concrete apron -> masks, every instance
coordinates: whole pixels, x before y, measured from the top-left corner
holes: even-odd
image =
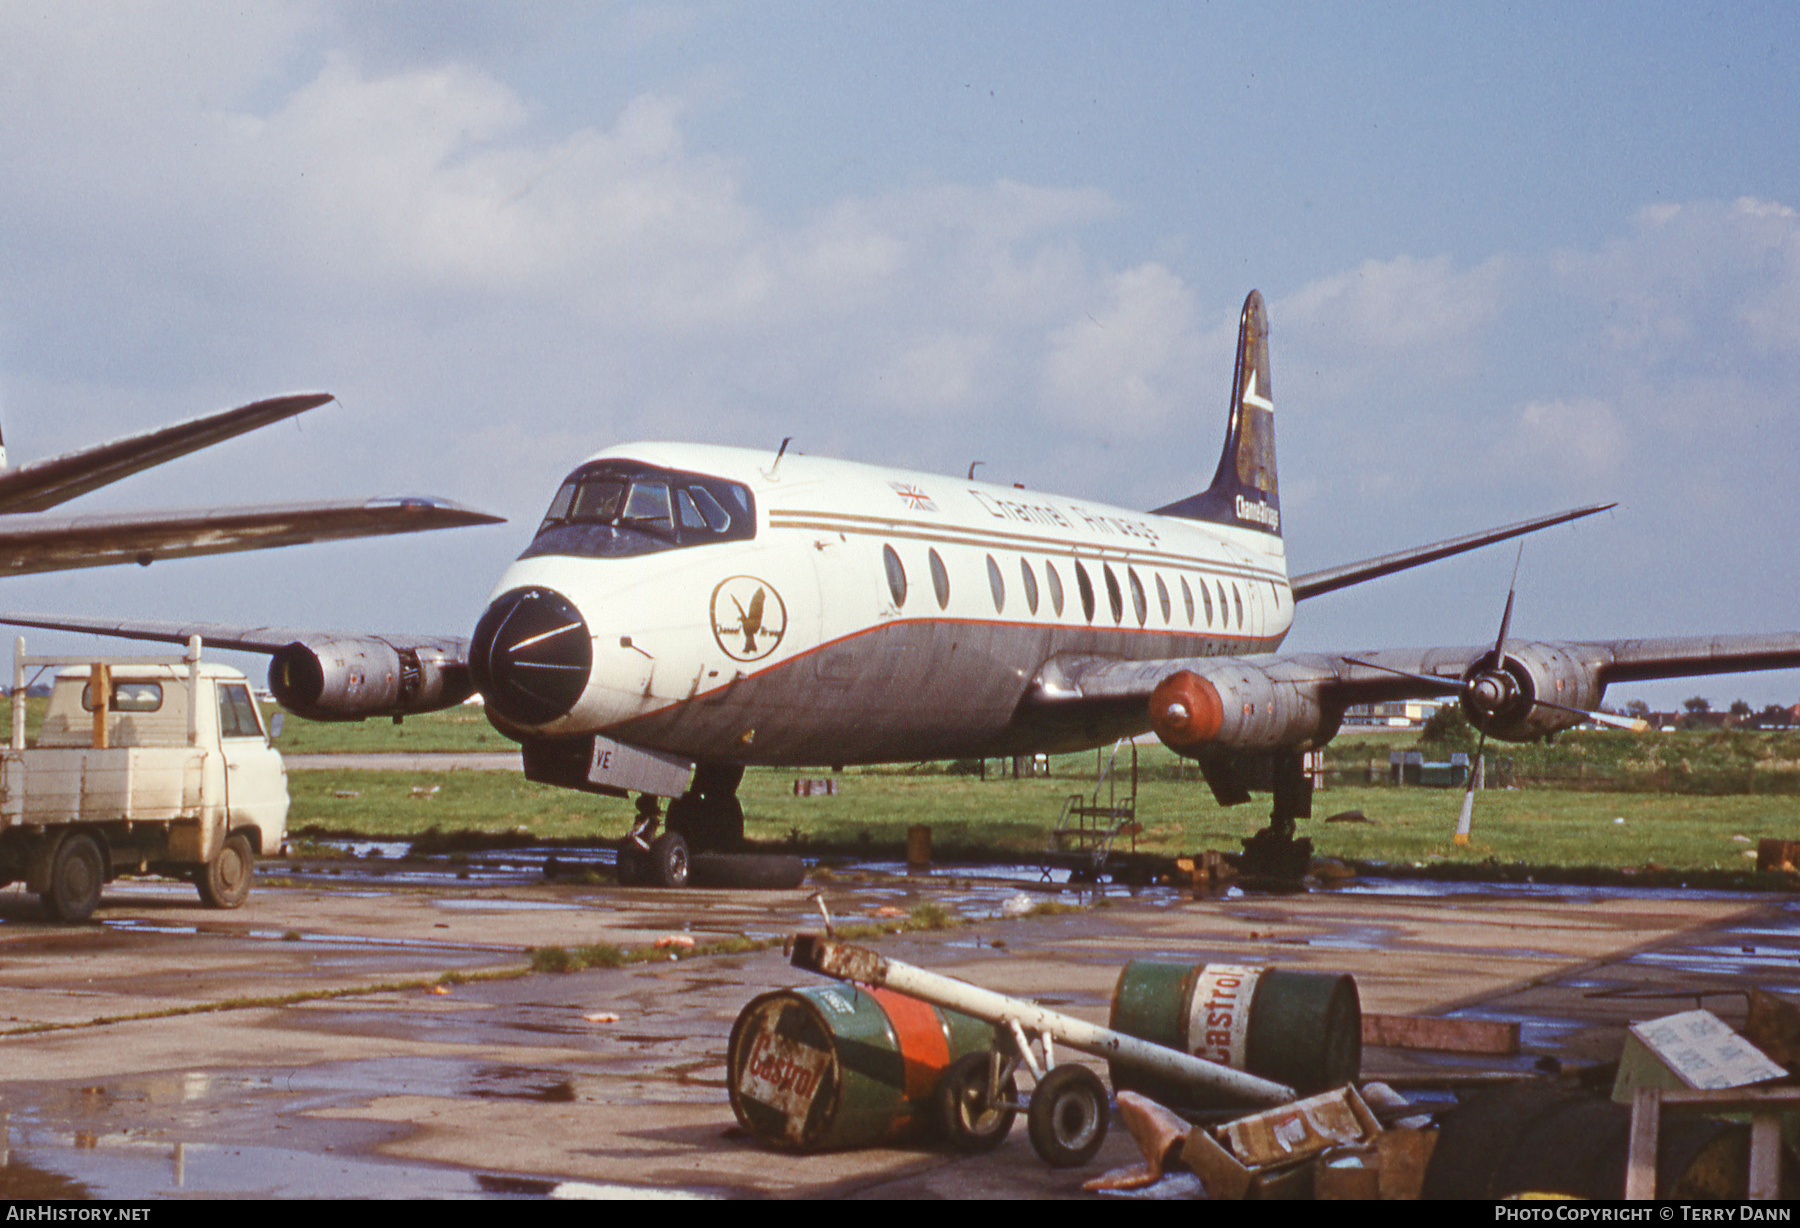
[[[125,883],[111,885],[95,926],[50,927],[17,889],[0,892],[0,1097],[12,1168],[0,1168],[0,1193],[30,1194],[45,1187],[4,1183],[8,1172],[70,1177],[102,1196],[688,1193],[744,1196],[1069,1196],[1086,1176],[1137,1157],[1119,1128],[1089,1169],[1057,1173],[1035,1160],[1020,1124],[999,1152],[971,1159],[901,1148],[794,1158],[770,1154],[739,1134],[723,1079],[726,1038],[739,1009],[759,991],[809,981],[774,951],[430,987],[439,975],[521,967],[531,947],[648,943],[668,934],[773,936],[821,924],[808,892],[663,891],[563,885],[480,891],[260,887],[240,913],[193,908],[190,889]],[[1059,916],[977,920],[954,929],[886,937],[877,944],[889,955],[1103,1023],[1119,968],[1132,957],[1262,963],[1353,972],[1365,1011],[1411,1015],[1460,1006],[1498,1017],[1589,1011],[1594,1027],[1526,1029],[1532,1053],[1603,1059],[1615,1021],[1692,1007],[1691,990],[1665,1003],[1641,992],[1668,969],[1633,953],[1669,944],[1706,950],[1711,927],[1775,925],[1788,914],[1765,897],[1687,898],[1464,892],[1450,899],[1332,893],[1197,902],[1167,891],[1105,897],[1107,906]],[[876,921],[875,909],[930,899],[968,906],[946,875],[825,885],[827,904],[840,923]],[[1639,988],[1586,1005],[1578,985],[1607,977]],[[355,996],[269,1006],[245,1000],[384,986]],[[1412,1068],[1417,1059],[1371,1049],[1364,1070]],[[1752,982],[1725,967],[1712,982],[1728,994]],[[1742,1018],[1742,997],[1709,1002],[1730,1023]],[[146,1015],[211,1005],[230,1008],[163,1018]]]

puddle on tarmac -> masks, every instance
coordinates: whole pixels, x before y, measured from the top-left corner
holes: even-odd
[[[328,1109],[384,1095],[505,1097],[557,1104],[582,1099],[587,1076],[561,1071],[426,1058],[403,1058],[329,1063],[262,1074],[189,1071],[120,1078],[84,1087],[9,1084],[0,1125],[0,1199],[272,1198],[473,1199],[709,1198],[729,1195],[729,1191],[707,1187],[684,1189],[574,1181],[389,1160],[367,1153],[366,1127],[329,1120]],[[314,1149],[173,1138],[171,1134],[245,1112],[266,1114],[264,1129],[292,1129],[319,1141]]]
[[[169,1143],[74,1135],[47,1136],[11,1146],[0,1169],[0,1197],[32,1199],[209,1199],[225,1197],[272,1199],[689,1199],[721,1197],[722,1190],[675,1190],[486,1173],[291,1149],[199,1143]]]

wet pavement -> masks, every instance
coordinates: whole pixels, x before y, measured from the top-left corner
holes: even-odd
[[[1800,905],[1784,897],[1663,890],[1365,882],[1338,891],[1199,899],[1168,888],[1077,893],[1027,870],[986,867],[910,875],[895,865],[816,871],[805,889],[782,892],[625,890],[601,881],[610,855],[557,849],[414,861],[385,854],[275,866],[240,912],[205,911],[185,884],[112,883],[94,924],[52,927],[16,886],[0,896],[0,1196],[217,1197],[1072,1196],[1085,1176],[1136,1157],[1122,1129],[1085,1170],[1050,1171],[1031,1153],[1022,1124],[996,1153],[970,1158],[900,1147],[811,1157],[773,1156],[737,1131],[724,1084],[726,1037],[740,1009],[760,991],[811,981],[771,949],[569,973],[466,979],[526,968],[532,947],[644,946],[663,936],[774,938],[822,924],[814,889],[838,923],[881,923],[930,902],[964,917],[966,925],[881,937],[884,953],[1103,1023],[1120,966],[1138,956],[1351,971],[1367,1011],[1520,1020],[1527,1052],[1516,1059],[1459,1059],[1369,1049],[1366,1074],[1585,1065],[1616,1058],[1623,1024],[1702,1005],[1739,1024],[1749,986],[1800,993]],[[1008,916],[1046,898],[1083,907],[1056,915]],[[542,869],[552,855],[561,876],[546,883]]]

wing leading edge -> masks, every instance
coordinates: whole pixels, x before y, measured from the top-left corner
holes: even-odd
[[[168,461],[331,402],[335,397],[328,393],[302,393],[266,399],[221,412],[40,461],[0,471],[0,513],[39,512]]]
[[[128,563],[147,565],[154,561],[270,548],[314,542],[399,534],[503,522],[500,518],[449,501],[424,496],[190,510],[163,510],[71,516],[0,515],[0,575],[17,575]]]

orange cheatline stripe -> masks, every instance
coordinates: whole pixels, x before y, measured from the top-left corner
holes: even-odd
[[[865,990],[879,1002],[894,1028],[904,1067],[904,1096],[909,1102],[920,1103],[931,1095],[949,1062],[949,1047],[944,1025],[935,1008],[921,1000],[880,987],[869,987]]]

